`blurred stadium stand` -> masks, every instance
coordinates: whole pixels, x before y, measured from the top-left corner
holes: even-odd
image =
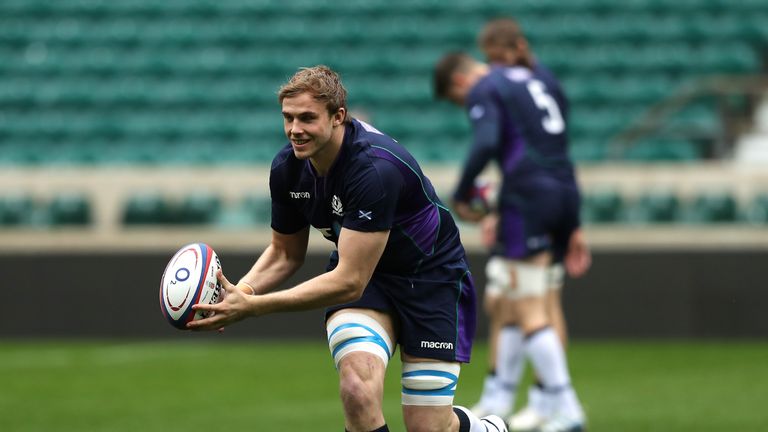
[[[290,17],[281,1],[216,0],[171,1],[7,0],[0,3],[0,132],[3,164],[265,163],[282,141],[275,95],[278,85],[298,67],[325,62],[340,71],[348,82],[351,104],[426,159],[439,162],[459,160],[463,152],[433,151],[434,143],[456,148],[466,144],[467,127],[460,111],[432,101],[430,79],[433,62],[448,49],[474,49],[474,37],[485,19],[508,13],[519,18],[538,56],[561,77],[572,100],[574,157],[583,161],[600,161],[610,155],[608,143],[653,106],[711,76],[760,74],[768,41],[768,4],[758,0],[635,0],[621,3],[604,0],[490,2],[413,0],[355,2],[342,8],[325,1],[292,1]],[[634,147],[616,157],[642,161],[691,160],[722,155],[713,150],[732,120],[723,117],[720,97],[732,97],[746,104],[752,95],[732,89],[723,94],[721,86],[696,92],[703,100],[685,100],[680,112],[665,112],[664,120],[685,134],[661,130],[641,142],[619,142]]]
[[[445,51],[460,49],[476,53],[475,35],[487,19],[511,14],[519,19],[538,57],[560,77],[571,100],[569,131],[584,193],[583,217],[596,260],[592,271],[563,294],[575,337],[766,336],[765,291],[758,289],[768,248],[768,99],[765,76],[768,47],[768,0],[370,0],[340,3],[323,0],[1,0],[0,5],[0,270],[7,293],[14,292],[14,305],[0,320],[0,337],[178,337],[157,312],[155,286],[169,255],[181,245],[196,241],[210,243],[219,253],[230,277],[244,273],[269,239],[268,162],[284,141],[275,91],[298,67],[326,63],[341,72],[350,92],[350,110],[398,139],[417,156],[443,198],[452,189],[469,142],[469,128],[462,110],[434,101],[430,89],[433,64]],[[227,331],[228,335],[279,337],[284,329],[313,328],[321,317],[294,314],[261,319]],[[323,270],[331,243],[313,233],[308,258],[296,281]],[[488,258],[474,226],[462,225],[462,237],[475,270]],[[474,271],[480,290],[484,285],[483,271]],[[29,320],[30,309],[43,318]]]
[[[740,168],[729,161],[768,160],[768,99],[764,75],[768,45],[768,4],[763,0],[542,0],[502,1],[372,0],[346,4],[309,0],[286,3],[276,0],[132,0],[113,2],[98,0],[5,0],[0,3],[0,169],[0,243],[11,248],[24,242],[11,238],[62,226],[93,233],[93,237],[123,244],[158,241],[151,228],[168,231],[171,226],[217,229],[237,244],[236,228],[264,231],[269,221],[265,166],[284,141],[275,90],[297,67],[325,63],[341,72],[350,91],[350,109],[405,144],[433,172],[440,190],[449,191],[469,141],[468,125],[461,111],[432,99],[431,72],[435,60],[449,49],[473,51],[477,31],[488,18],[509,14],[519,19],[536,53],[562,80],[571,100],[572,155],[578,160],[585,189],[584,219],[592,226],[673,226],[710,224],[759,227],[766,222],[768,180],[759,168]]]

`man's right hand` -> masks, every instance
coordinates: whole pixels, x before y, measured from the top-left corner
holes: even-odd
[[[565,257],[565,266],[569,276],[576,278],[583,276],[588,271],[591,266],[592,260],[591,254],[582,229],[578,229],[570,235],[568,250]]]

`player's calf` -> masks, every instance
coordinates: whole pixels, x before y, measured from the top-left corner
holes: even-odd
[[[460,365],[456,363],[440,362],[428,362],[420,363],[404,362],[402,378],[402,403],[404,407],[404,418],[408,432],[435,432],[449,430],[454,430],[474,432],[507,432],[506,426],[498,416],[490,416],[480,419],[469,410],[463,407],[453,406],[453,401],[460,371]]]

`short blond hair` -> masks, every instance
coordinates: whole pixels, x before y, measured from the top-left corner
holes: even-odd
[[[325,103],[327,109],[329,114],[333,115],[341,108],[347,109],[347,89],[342,85],[340,75],[325,65],[318,65],[313,67],[305,67],[301,68],[279,89],[278,96],[279,102],[282,103],[285,98],[290,98],[295,97],[303,93],[308,93],[312,95],[315,100]]]

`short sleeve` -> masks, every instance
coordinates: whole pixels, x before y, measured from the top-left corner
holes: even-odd
[[[385,160],[377,159],[347,179],[346,190],[348,204],[345,210],[342,226],[352,230],[365,232],[386,231],[392,228],[404,181],[401,173],[393,164]]]
[[[270,174],[271,218],[271,228],[276,231],[283,234],[292,234],[298,232],[309,224],[302,214],[288,198],[288,190],[287,185],[279,171],[273,169]]]

